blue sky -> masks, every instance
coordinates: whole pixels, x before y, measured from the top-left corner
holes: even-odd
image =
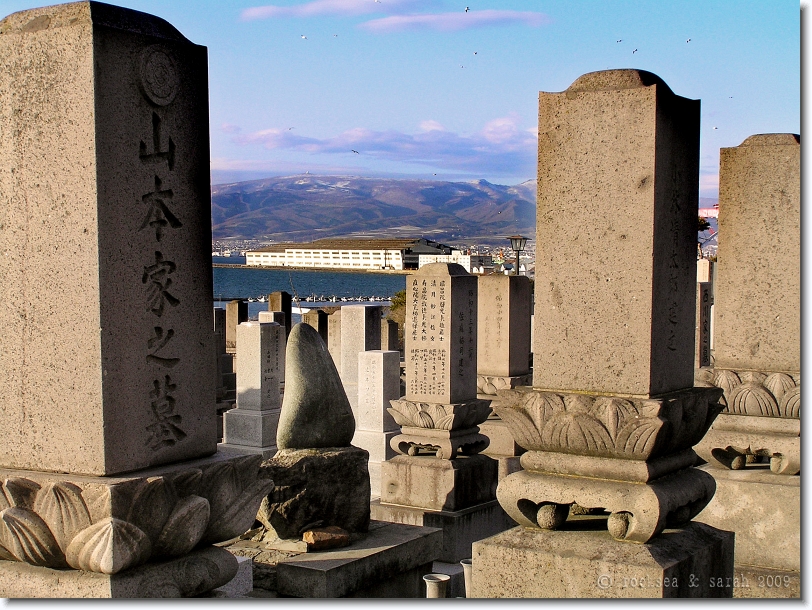
[[[215,182],[303,172],[459,180],[484,179],[503,185],[535,178],[538,91],[563,91],[582,73],[611,68],[637,68],[657,73],[679,95],[702,101],[700,196],[713,198],[717,196],[719,147],[736,146],[752,133],[800,131],[800,4],[785,0],[697,1],[499,0],[298,0],[251,1],[179,0],[123,0],[113,3],[164,17],[194,42],[209,47],[212,170]],[[46,3],[27,0],[0,0],[0,16]]]

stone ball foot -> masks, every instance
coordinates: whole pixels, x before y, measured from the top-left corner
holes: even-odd
[[[607,521],[607,527],[614,539],[636,543],[646,543],[668,526],[678,526],[687,523],[707,505],[715,491],[715,482],[712,476],[695,468],[687,468],[648,482],[629,482],[583,477],[576,478],[542,472],[525,470],[514,473],[502,479],[497,488],[497,499],[508,515],[522,526],[546,529],[556,529],[561,527],[567,519],[570,505],[576,504],[583,509],[605,509],[611,513]]]

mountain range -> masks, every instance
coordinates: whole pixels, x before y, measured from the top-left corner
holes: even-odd
[[[513,186],[496,185],[483,180],[468,182],[453,182],[407,179],[368,178],[348,176],[320,176],[305,174],[212,186],[212,227],[214,239],[253,239],[267,241],[306,241],[329,237],[427,237],[439,241],[498,241],[509,235],[519,233],[529,236],[535,235],[535,179]]]

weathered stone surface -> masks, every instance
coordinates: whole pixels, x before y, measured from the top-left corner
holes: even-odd
[[[657,75],[637,70],[610,70],[582,75],[563,93],[539,93],[539,137],[536,244],[558,244],[537,258],[535,291],[534,385],[543,389],[606,392],[647,397],[692,386],[693,378],[696,274],[696,217],[698,190],[700,102],[676,96]]]
[[[697,285],[697,308],[695,368],[707,367],[711,366],[711,334],[710,330],[712,305],[713,305],[713,284],[710,282],[699,282]]]
[[[460,403],[476,398],[477,326],[477,278],[469,273],[460,265],[452,263],[431,263],[422,267],[407,279],[406,316],[404,332],[406,371],[406,399],[417,402]]]
[[[699,468],[716,479],[716,493],[706,508],[697,516],[695,520],[719,528],[734,531],[736,535],[735,552],[736,566],[745,565],[798,572],[801,568],[801,480],[799,476],[776,476],[764,467],[733,471],[714,468],[705,465]],[[760,583],[751,583],[755,588]]]
[[[492,408],[508,425],[517,443],[528,450],[547,451],[588,456],[613,457],[631,461],[646,460],[684,451],[699,442],[723,408],[718,402],[722,394],[719,388],[690,388],[654,398],[641,399],[604,393],[555,393],[532,388],[499,391],[498,399],[492,403]]]
[[[381,350],[392,351],[399,351],[398,324],[394,320],[388,319],[381,319]]]
[[[457,511],[495,499],[497,476],[497,464],[495,460],[483,455],[465,456],[452,460],[420,456],[416,457],[401,455],[381,464],[381,503],[437,510]]]
[[[355,420],[347,397],[332,359],[318,333],[309,325],[300,323],[293,328],[288,339],[286,358],[285,391],[277,435],[277,445],[279,449],[303,449],[350,446],[355,429]]]
[[[266,528],[274,530],[279,538],[300,538],[303,532],[314,527],[329,526],[338,526],[352,533],[367,531],[370,517],[370,485],[367,467],[368,453],[364,450],[354,447],[319,449],[281,449],[273,458],[262,463],[259,476],[273,479],[274,487],[261,504],[257,518]],[[297,325],[291,333],[291,338],[296,331]]]
[[[319,551],[348,546],[350,543],[350,536],[348,531],[336,526],[326,526],[328,527],[316,528],[305,531],[302,536],[303,541],[307,544],[308,551]]]
[[[600,522],[606,518],[582,516],[578,529],[554,532],[517,527],[473,544],[473,598],[680,598],[733,597],[733,533],[715,529],[704,524],[691,523],[680,529],[668,530],[646,545],[631,545],[613,540]]]
[[[206,48],[192,43],[166,21],[150,15],[97,2],[77,2],[13,13],[0,24],[0,207],[0,268],[5,306],[0,311],[0,388],[3,396],[0,423],[0,466],[98,475],[109,475],[212,454],[216,450],[215,371],[211,306],[212,291],[207,66]]]
[[[247,321],[237,326],[237,408],[261,411],[280,408],[281,404],[280,386],[285,377],[285,355],[286,343],[284,326],[274,323]]]
[[[800,136],[793,134],[761,134],[749,137],[740,146],[720,149],[719,220],[720,233],[716,274],[714,330],[715,367],[729,369],[800,372],[801,278],[799,271],[801,244],[800,219],[801,211]],[[781,239],[768,239],[763,236],[765,226]]]
[[[478,376],[512,377],[526,375],[530,372],[529,365],[529,356],[531,349],[530,321],[532,296],[529,278],[522,276],[494,274],[478,277],[477,348],[477,370]]]
[[[0,561],[0,597],[17,598],[174,598],[195,597],[228,583],[238,572],[238,560],[226,550],[216,547],[206,547],[182,557],[160,562],[150,563],[113,575],[74,570],[60,570],[7,561]]]
[[[329,315],[328,324],[328,339],[327,346],[337,370],[341,372],[341,309]]]
[[[251,527],[261,502],[273,486],[272,480],[257,477],[261,457],[220,451],[214,456],[120,476],[98,477],[0,469],[0,549],[0,559],[11,559],[40,566],[75,569],[110,574],[125,572],[151,560],[185,555],[199,544],[213,544],[240,535]]]

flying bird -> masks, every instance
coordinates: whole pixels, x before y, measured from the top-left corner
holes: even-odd
[[[689,38],[686,40],[686,44],[687,43],[691,42],[691,38]]]
[[[635,48],[632,53],[633,53],[633,54],[637,52],[638,49]]]
[[[714,125],[713,130],[717,130],[719,128],[715,126]]]
[[[306,35],[301,35],[302,40],[303,39],[307,39]]]
[[[290,130],[294,129],[294,127],[289,127],[288,130]]]
[[[475,50],[474,55],[477,55],[477,53]]]
[[[359,151],[352,149],[351,148],[351,152],[352,152],[356,154],[360,154]],[[375,0],[377,1],[379,0]]]
[[[615,41],[618,43],[621,43],[622,41],[622,39],[620,39]]]
[[[466,13],[469,12],[469,7],[466,7],[465,10]]]

